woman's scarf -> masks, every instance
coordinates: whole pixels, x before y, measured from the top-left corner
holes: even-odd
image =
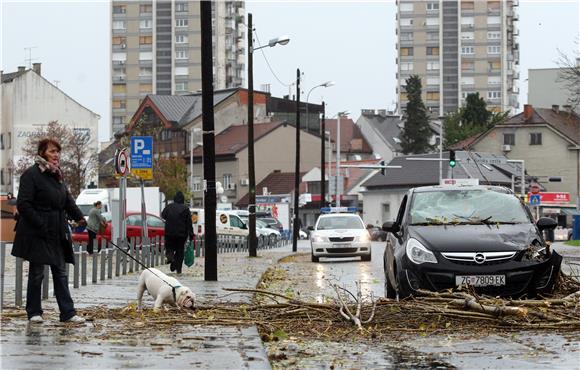
[[[63,173],[59,166],[56,166],[50,163],[45,159],[38,155],[35,158],[35,162],[39,167],[42,173],[43,172],[48,171],[49,173],[55,177],[58,181],[62,183],[63,181]]]

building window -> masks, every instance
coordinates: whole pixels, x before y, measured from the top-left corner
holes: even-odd
[[[4,169],[0,169],[0,185],[5,185],[4,176]]]
[[[125,53],[114,53],[113,52],[112,57],[113,64],[119,65],[121,64],[125,64],[126,58],[127,58],[127,54]]]
[[[126,6],[124,5],[117,5],[113,6],[113,14],[126,14]]]
[[[151,45],[153,37],[151,36],[140,36],[139,39],[140,45]]]
[[[120,126],[124,125],[124,117],[122,116],[113,116],[113,123],[112,121],[113,126]]]
[[[440,97],[440,96],[439,92],[427,92],[426,96],[426,100],[431,101],[439,101]]]
[[[194,178],[193,176],[193,180],[192,189],[194,191],[201,191],[201,177],[197,176],[195,176]]]
[[[125,94],[126,92],[126,85],[124,84],[114,84],[113,87],[113,94]]]
[[[140,29],[151,29],[152,27],[152,19],[145,19],[140,21]]]
[[[461,77],[461,85],[474,85],[474,77]]]
[[[438,11],[439,9],[439,3],[437,2],[428,2],[426,5],[426,10],[429,11]]]
[[[475,67],[475,63],[472,61],[462,61],[461,66],[462,71],[466,71],[466,72],[470,71],[474,71]]]
[[[472,46],[462,46],[461,49],[461,54],[464,55],[473,55],[474,53],[474,47]]]
[[[500,99],[501,97],[501,91],[488,91],[487,94],[488,99],[492,99],[492,100],[496,99]]]
[[[151,61],[152,59],[152,52],[148,51],[146,52],[140,52],[139,55],[139,60],[142,61]]]
[[[413,32],[401,32],[400,36],[400,40],[403,41],[413,41]]]
[[[437,32],[427,32],[427,40],[430,41],[438,41],[439,39],[439,33]]]
[[[515,145],[515,134],[513,133],[504,133],[503,136],[504,140],[504,145]]]
[[[501,37],[501,32],[497,31],[493,31],[491,32],[487,32],[487,38],[490,40],[499,40]]]
[[[408,97],[407,93],[400,93],[400,101],[408,101]]]
[[[140,7],[140,14],[143,14],[152,13],[152,9],[153,9],[151,4],[141,4]]]
[[[187,35],[176,35],[176,43],[179,44],[183,44],[188,42],[188,38]]]
[[[141,84],[139,85],[139,89],[140,93],[151,93],[152,91],[152,84],[148,83],[150,84]]]
[[[400,67],[401,71],[413,71],[413,63],[411,62],[402,62],[404,63],[400,63]]]
[[[187,88],[187,82],[176,82],[175,87],[175,91],[178,92],[183,92],[188,91]]]
[[[126,28],[126,21],[124,20],[114,20],[112,26],[113,30],[125,30]]]
[[[187,12],[188,10],[188,4],[186,3],[176,3],[176,12]]]
[[[500,85],[501,83],[501,77],[499,76],[489,76],[488,79],[488,85]]]
[[[7,142],[7,146],[9,150],[10,149],[12,148],[11,143],[11,132],[8,132]]]
[[[393,218],[391,217],[390,208],[390,203],[383,203],[382,206],[382,219],[383,223],[388,221],[392,221]]]
[[[530,145],[542,145],[542,133],[530,133]]]
[[[474,10],[474,1],[470,0],[462,0],[461,3],[461,10]]]
[[[487,19],[487,24],[490,25],[497,25],[501,23],[501,17],[497,16],[488,16]]]
[[[475,36],[474,32],[461,32],[461,39],[464,40],[474,40]]]
[[[112,38],[112,44],[115,45],[125,45],[126,43],[126,37],[122,36],[116,36]]]
[[[115,109],[126,109],[126,100],[116,99],[114,99],[112,103],[112,108]]]
[[[178,76],[186,76],[189,74],[189,70],[188,67],[176,67],[175,70],[175,75]]]
[[[148,77],[152,76],[152,67],[140,67],[139,72],[139,76],[142,77]]]
[[[229,189],[233,189],[232,176],[231,174],[224,174],[223,177],[223,188],[227,190]]]
[[[413,47],[402,47],[400,50],[400,55],[403,56],[413,56]]]
[[[488,72],[498,72],[501,68],[501,62],[499,61],[491,61],[493,62],[488,62]]]
[[[432,62],[427,62],[427,70],[430,71],[438,70],[440,69],[439,62],[437,61],[430,61]]]
[[[499,45],[492,45],[487,47],[487,53],[490,54],[500,54],[501,48]]]
[[[426,20],[425,24],[428,26],[438,26],[439,24],[439,18],[429,17],[431,18],[426,18]]]
[[[0,150],[4,150],[5,149],[4,140],[4,133],[1,133],[0,136]]]
[[[426,50],[428,56],[438,56],[439,54],[439,47],[427,47]]]
[[[427,85],[439,85],[440,82],[439,77],[427,77]]]
[[[187,27],[188,25],[188,19],[176,19],[176,27]]]
[[[188,55],[187,50],[176,50],[176,59],[188,59]]]
[[[414,4],[412,3],[401,3],[399,7],[400,11],[403,12],[412,12],[414,9]]]
[[[470,28],[473,28],[474,26],[474,17],[462,17],[461,20],[461,24],[462,26],[466,26]]]
[[[412,26],[413,24],[413,19],[411,18],[401,18],[400,21],[400,25],[403,26]]]

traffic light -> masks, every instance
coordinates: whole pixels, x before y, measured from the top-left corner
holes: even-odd
[[[382,167],[381,170],[381,175],[385,176],[386,174],[386,168],[384,167],[385,165],[385,161],[382,161],[378,164]]]
[[[449,153],[449,165],[452,169],[453,168],[456,166],[456,159],[455,152],[454,150],[450,150]]]

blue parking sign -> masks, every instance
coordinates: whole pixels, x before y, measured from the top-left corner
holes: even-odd
[[[153,152],[153,140],[152,136],[135,136],[131,138],[131,168],[133,169],[152,168],[153,166],[152,160]]]
[[[540,205],[541,201],[540,194],[531,194],[530,197],[529,201],[530,205]]]

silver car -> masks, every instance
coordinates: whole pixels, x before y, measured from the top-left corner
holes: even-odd
[[[337,213],[335,214],[324,214],[320,216],[310,234],[311,250],[311,258],[312,262],[318,262],[320,257],[347,257],[360,256],[362,261],[371,261],[371,237],[359,215],[346,213]]]

